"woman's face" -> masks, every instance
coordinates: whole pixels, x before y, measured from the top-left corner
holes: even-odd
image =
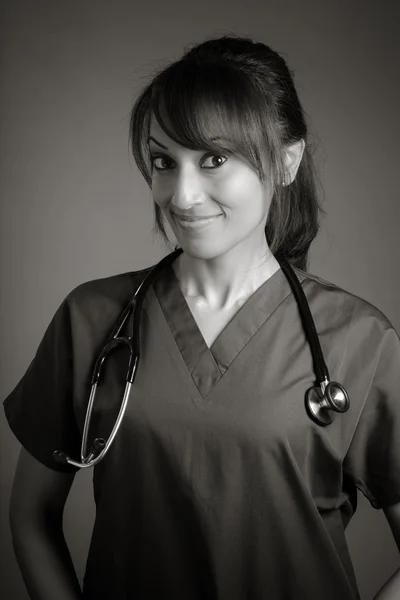
[[[238,245],[251,250],[260,248],[265,249],[266,243],[264,229],[273,192],[270,185],[263,183],[251,165],[236,157],[222,154],[214,155],[206,151],[191,150],[176,143],[164,132],[154,117],[151,122],[149,142],[150,153],[152,160],[152,190],[153,198],[170,224],[179,244],[186,253],[197,258],[211,259],[227,252]]]

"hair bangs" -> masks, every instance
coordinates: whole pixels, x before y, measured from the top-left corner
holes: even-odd
[[[262,113],[259,96],[244,72],[225,64],[212,62],[199,64],[194,61],[183,60],[172,65],[158,77],[152,88],[150,107],[159,124],[168,136],[177,143],[192,150],[204,149],[215,152],[228,151],[249,162],[258,173],[262,176],[263,168],[261,157],[265,149],[265,139],[263,138]]]

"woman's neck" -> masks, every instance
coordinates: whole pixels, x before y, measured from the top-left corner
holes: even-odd
[[[230,310],[237,304],[241,305],[268,279],[280,268],[278,263],[265,242],[263,246],[251,253],[244,253],[239,246],[224,254],[211,259],[198,259],[183,252],[173,264],[173,268],[176,276],[180,283],[181,290],[186,297],[200,309],[209,310]]]

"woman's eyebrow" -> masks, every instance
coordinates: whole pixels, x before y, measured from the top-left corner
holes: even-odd
[[[167,146],[164,145],[158,141],[152,136],[149,136],[148,139],[148,143],[149,143],[151,139],[152,141],[162,148],[168,150]]]

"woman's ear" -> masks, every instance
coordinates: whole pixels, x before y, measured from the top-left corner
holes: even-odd
[[[301,162],[305,147],[305,142],[303,138],[301,140],[289,146],[286,146],[285,151],[284,161],[285,165],[285,170],[284,185],[290,185],[294,180]]]

